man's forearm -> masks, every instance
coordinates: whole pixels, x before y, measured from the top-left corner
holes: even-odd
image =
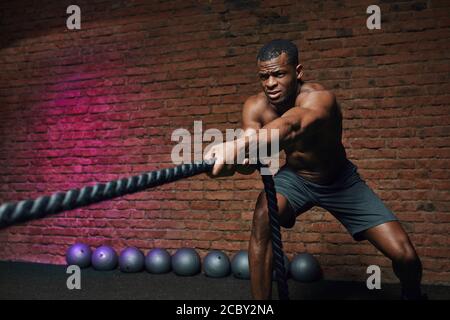
[[[277,118],[266,125],[260,129],[247,129],[242,137],[238,139],[237,144],[243,147],[236,149],[242,152],[242,149],[248,152],[250,147],[252,143],[256,144],[259,148],[263,147],[266,148],[270,148],[272,144],[275,142],[279,145],[281,145],[288,140],[298,135],[300,128],[300,123],[291,121],[289,118]],[[273,139],[278,139],[274,142]]]
[[[295,114],[281,117],[273,120],[261,128],[248,128],[244,130],[243,136],[231,141],[226,142],[224,145],[225,156],[227,164],[243,164],[244,159],[251,159],[253,164],[255,159],[261,156],[278,153],[283,146],[290,141],[298,138],[304,130],[300,116],[305,114],[300,114],[300,110],[296,110]]]

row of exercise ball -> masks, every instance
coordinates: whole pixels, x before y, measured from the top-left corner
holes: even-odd
[[[146,256],[138,249],[134,247],[127,247],[118,255],[112,247],[104,245],[99,247],[92,252],[88,245],[81,243],[76,243],[67,250],[66,256],[66,260],[69,265],[77,265],[82,268],[89,267],[91,264],[94,269],[103,271],[114,270],[119,264],[119,269],[123,272],[141,272],[144,268],[149,272],[155,274],[169,273],[172,269],[176,275],[183,276],[192,276],[201,272],[202,263],[200,257],[194,248],[182,248],[177,250],[172,257],[167,250],[159,248],[151,249]],[[216,278],[227,277],[231,272],[236,278],[243,279],[249,279],[250,275],[248,257],[248,252],[243,250],[236,253],[230,261],[226,254],[218,250],[213,250],[206,255],[203,262],[203,270],[206,276]],[[312,282],[320,279],[322,274],[320,266],[316,258],[307,253],[303,253],[295,256],[291,263],[285,255],[285,261],[286,277],[291,275],[294,280],[305,282]],[[275,269],[272,276],[275,280]]]
[[[191,248],[180,248],[172,257],[166,249],[157,248],[150,250],[146,256],[138,249],[134,247],[126,247],[118,256],[114,249],[109,246],[103,245],[92,251],[88,245],[81,243],[76,243],[67,250],[66,257],[66,262],[70,265],[77,265],[82,268],[91,266],[97,270],[103,271],[114,270],[119,264],[119,269],[124,272],[137,272],[141,271],[145,268],[149,273],[160,274],[169,272],[173,270],[175,274],[183,276],[191,276],[197,274],[201,271],[201,259],[197,252]],[[205,275],[213,277],[223,277],[230,274],[231,264],[227,256],[220,251],[211,251],[205,258],[203,263]]]
[[[138,249],[134,247],[128,247],[121,251],[119,256],[111,246],[103,245],[92,251],[90,247],[83,243],[76,243],[68,248],[66,255],[66,261],[68,265],[76,265],[82,268],[86,268],[92,265],[93,268],[100,271],[107,271],[116,269],[118,264],[120,270],[124,272],[137,272],[142,271],[145,267],[149,272],[156,273],[165,273],[171,271],[171,258],[169,253],[163,249],[153,249],[146,256]]]

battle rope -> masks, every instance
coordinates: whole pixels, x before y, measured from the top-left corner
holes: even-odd
[[[42,196],[34,200],[25,200],[17,202],[6,203],[0,206],[0,228],[35,219],[41,218],[48,215],[86,206],[92,204],[141,191],[175,181],[211,171],[214,165],[213,161],[202,161],[204,162],[193,164],[183,164],[175,167],[144,173],[139,175],[112,181],[105,184],[100,183],[93,186],[87,186],[80,189],[72,189],[66,192],[57,192],[49,196]],[[285,273],[284,260],[284,254],[282,250],[281,234],[280,229],[276,194],[272,177],[267,175],[262,175],[266,195],[267,199],[272,233],[273,253],[275,260],[275,266],[279,295],[280,300],[288,299],[288,290]]]
[[[284,254],[282,246],[281,232],[280,227],[276,193],[274,181],[271,175],[261,175],[264,184],[264,188],[268,205],[269,218],[271,230],[272,246],[272,254],[273,252],[275,270],[277,282],[279,299],[282,300],[289,300],[289,294],[286,276],[287,275],[284,263]]]
[[[213,166],[213,162],[202,162],[195,164],[185,164],[174,167],[146,173],[139,175],[112,181],[105,184],[98,184],[94,186],[87,186],[81,189],[73,189],[66,192],[57,192],[49,196],[44,196],[40,197],[35,200],[25,200],[14,203],[7,203],[0,206],[0,228],[29,220],[40,218],[48,215],[89,205],[95,203],[130,194],[167,183],[186,178],[202,173],[210,171]]]

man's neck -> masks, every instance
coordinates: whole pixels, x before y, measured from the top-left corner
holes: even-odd
[[[297,84],[297,87],[294,93],[282,104],[277,105],[271,104],[271,105],[276,112],[280,115],[284,114],[287,111],[293,107],[295,107],[297,97],[300,93],[302,85],[303,85],[303,81],[299,81]]]

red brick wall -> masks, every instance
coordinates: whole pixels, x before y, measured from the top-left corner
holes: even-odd
[[[74,1],[7,1],[0,3],[0,202],[18,200],[170,166],[171,132],[177,128],[193,129],[193,120],[202,120],[205,128],[233,128],[239,126],[241,106],[245,99],[259,89],[255,72],[255,55],[260,45],[273,38],[288,38],[298,43],[307,81],[319,81],[335,92],[342,105],[344,117],[344,142],[350,158],[359,166],[361,174],[401,220],[416,246],[424,265],[424,280],[428,283],[450,283],[450,223],[449,184],[450,172],[449,39],[450,35],[449,4],[445,1],[258,1],[75,1],[82,10],[81,31],[66,30],[66,8]],[[216,180],[202,176],[122,198],[0,231],[0,259],[64,264],[65,249],[75,241],[85,241],[91,245],[110,244],[119,250],[131,244],[146,251],[158,245],[173,250],[182,246],[194,246],[204,255],[209,249],[221,249],[230,254],[247,247],[252,212],[261,184],[257,174]],[[285,249],[289,256],[306,250],[319,258],[328,279],[365,279],[367,265],[378,264],[383,267],[383,281],[396,281],[385,258],[366,242],[356,243],[329,214],[320,209],[303,214],[293,229],[284,232]],[[366,7],[379,3],[382,15],[382,30],[366,29]]]

